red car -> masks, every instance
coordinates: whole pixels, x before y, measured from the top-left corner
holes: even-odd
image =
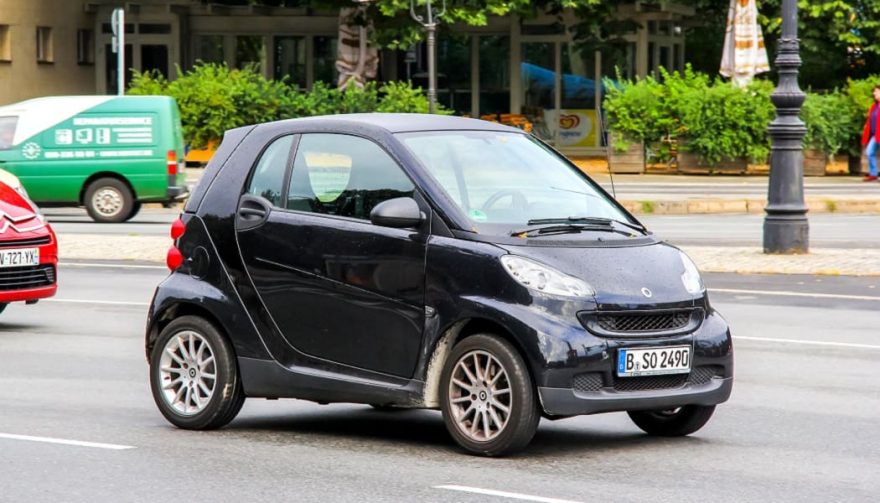
[[[49,224],[45,222],[35,205],[27,198],[25,194],[5,183],[0,182],[0,313],[11,302],[24,301],[29,304],[36,303],[38,299],[50,297],[56,293],[57,239]]]

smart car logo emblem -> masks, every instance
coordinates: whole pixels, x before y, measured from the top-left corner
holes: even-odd
[[[651,298],[653,294],[651,290],[646,287],[644,287],[641,289],[641,293],[647,298]]]

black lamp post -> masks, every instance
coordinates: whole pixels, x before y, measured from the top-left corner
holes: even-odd
[[[797,35],[798,23],[798,11],[797,0],[782,0],[782,34],[775,63],[779,77],[779,83],[771,98],[777,110],[777,116],[768,129],[772,144],[768,196],[763,234],[764,253],[787,254],[807,253],[809,249],[809,226],[804,198],[803,175],[803,140],[807,129],[798,116],[805,97],[798,84],[798,69],[801,65]]]
[[[433,114],[436,108],[436,90],[437,86],[436,81],[437,72],[435,59],[436,55],[436,30],[438,22],[438,18],[444,15],[446,10],[446,0],[442,0],[442,6],[439,11],[432,4],[432,0],[427,0],[424,9],[424,16],[416,13],[417,4],[416,0],[410,0],[410,9],[411,17],[417,22],[423,26],[427,33],[427,45],[428,71],[429,75],[427,96],[429,101],[429,112]]]

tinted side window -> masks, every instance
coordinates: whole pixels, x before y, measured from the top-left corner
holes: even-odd
[[[276,206],[282,206],[284,179],[290,152],[294,138],[291,134],[277,139],[264,151],[251,177],[247,193],[258,196],[262,196]]]
[[[297,150],[290,182],[287,208],[295,210],[365,219],[369,219],[370,211],[378,204],[389,199],[414,195],[414,185],[393,159],[375,143],[359,137],[339,134],[306,134],[301,137]]]

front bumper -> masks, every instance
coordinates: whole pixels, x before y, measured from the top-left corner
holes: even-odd
[[[54,284],[49,286],[18,290],[4,291],[0,291],[0,303],[4,303],[26,301],[33,301],[54,296],[57,290],[57,285]]]
[[[601,390],[593,392],[579,392],[571,388],[537,388],[545,414],[552,416],[568,416],[620,411],[669,409],[687,405],[715,405],[726,401],[732,392],[733,377],[727,378],[714,378],[708,383],[697,385],[687,385],[681,388],[633,392],[622,392],[611,390]]]
[[[732,341],[727,324],[717,312],[710,311],[699,327],[692,332],[669,337],[630,339],[609,338],[584,340],[584,347],[593,347],[593,351],[571,359],[565,364],[545,369],[537,383],[537,388],[544,412],[549,416],[566,416],[618,411],[668,409],[686,405],[714,405],[727,401],[732,391],[734,366]],[[690,345],[693,349],[691,373],[644,377],[617,377],[615,367],[616,357],[620,348],[673,346],[674,345]]]

